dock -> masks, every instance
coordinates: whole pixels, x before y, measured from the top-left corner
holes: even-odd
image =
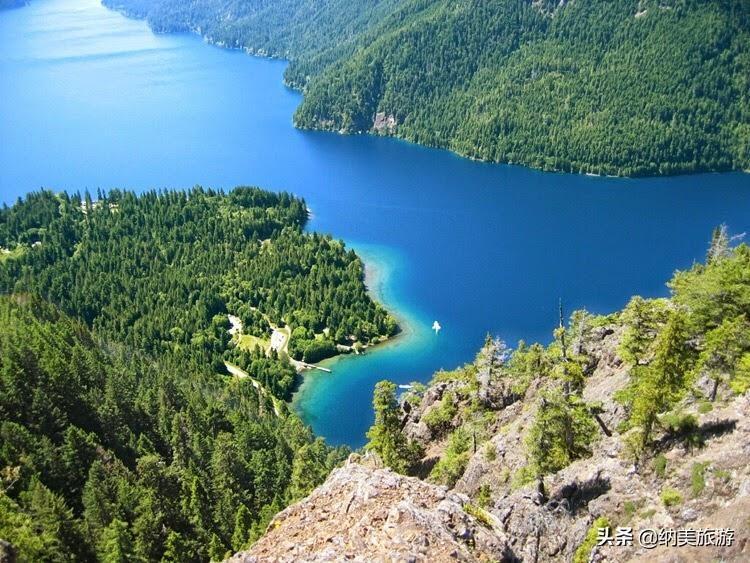
[[[332,373],[331,369],[320,366],[315,365],[302,362],[303,367],[310,369],[315,369],[328,373]]]

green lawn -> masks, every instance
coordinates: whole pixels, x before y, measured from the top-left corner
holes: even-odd
[[[241,334],[239,338],[238,346],[242,349],[249,350],[253,350],[256,345],[260,346],[264,351],[267,351],[270,345],[270,341],[268,339],[264,339],[251,335]]]

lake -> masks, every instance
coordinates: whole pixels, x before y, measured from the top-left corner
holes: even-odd
[[[714,174],[652,179],[614,179],[539,172],[515,166],[484,164],[392,139],[297,131],[291,117],[301,97],[281,84],[285,63],[216,48],[191,35],[154,35],[143,22],[128,19],[99,5],[96,0],[33,0],[29,6],[0,13],[0,201],[8,203],[41,186],[57,190],[183,188],[198,185],[229,188],[242,183],[303,195],[314,213],[309,228],[330,233],[351,243],[368,261],[368,281],[374,294],[401,317],[405,333],[380,349],[327,362],[334,372],[309,374],[293,403],[306,421],[331,443],[361,446],[371,419],[371,395],[375,382],[386,377],[400,383],[428,380],[434,371],[471,361],[488,331],[514,343],[519,339],[548,341],[556,323],[559,298],[567,311],[584,306],[595,313],[620,309],[632,294],[667,295],[665,283],[675,271],[703,259],[712,228],[725,221],[733,232],[750,231],[750,174]],[[444,327],[437,336],[429,329],[435,319]]]

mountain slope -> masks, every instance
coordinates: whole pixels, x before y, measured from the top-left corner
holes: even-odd
[[[421,560],[437,561],[455,560],[462,561],[475,561],[471,551],[477,546],[499,558],[502,554],[502,544],[488,531],[483,529],[476,518],[466,513],[463,508],[469,498],[413,478],[403,476],[378,466],[377,456],[359,457],[355,454],[345,466],[334,470],[324,484],[303,501],[286,509],[276,516],[267,534],[256,543],[248,553],[241,553],[230,559],[231,563],[245,563],[265,561],[333,561],[341,560],[370,561],[410,560],[416,553]]]
[[[634,175],[749,168],[750,101],[748,97],[750,69],[750,9],[746,3],[694,2],[568,2],[546,10],[537,2],[469,2],[412,2],[365,36],[352,56],[336,62],[308,85],[305,98],[294,119],[298,126],[349,131],[376,130],[425,144],[448,148],[469,157],[565,171]],[[385,128],[375,121],[378,113],[391,120]]]
[[[729,247],[725,230],[716,231],[707,263],[674,275],[670,299],[633,299],[623,311],[598,318],[580,310],[556,330],[549,346],[519,344],[512,352],[498,339],[489,338],[473,363],[449,372],[438,372],[429,386],[416,384],[396,402],[395,385],[381,381],[374,392],[375,421],[367,447],[388,465],[411,473],[414,477],[396,477],[368,459],[350,461],[361,465],[338,470],[311,496],[277,516],[262,539],[238,561],[337,560],[351,555],[362,560],[402,557],[416,561],[447,561],[446,551],[459,560],[544,561],[746,561],[750,555],[750,440],[750,246]],[[633,530],[633,544],[597,544],[597,535],[609,528],[613,537],[619,528]],[[665,530],[650,547],[646,530]]]
[[[251,535],[259,533],[271,515],[283,507],[286,494],[298,495],[329,471],[340,455],[324,445],[294,415],[273,416],[273,404],[248,381],[187,372],[169,357],[154,358],[113,342],[98,342],[88,329],[50,304],[26,295],[0,296],[0,537],[19,561],[122,561],[131,560],[204,561],[223,557],[227,549],[241,547]]]
[[[517,0],[451,2],[447,0],[320,1],[290,0],[279,3],[245,0],[194,0],[186,3],[169,0],[104,0],[107,5],[147,19],[156,30],[193,30],[222,45],[244,48],[254,53],[290,58],[285,80],[306,93],[294,119],[296,126],[350,132],[367,131],[396,136],[427,145],[446,148],[476,159],[518,163],[543,169],[633,176],[750,168],[750,7],[745,1],[651,0],[558,2]]]
[[[468,561],[590,561],[649,561],[662,563],[711,561],[744,562],[749,556],[747,521],[750,516],[750,475],[748,471],[750,428],[750,400],[744,397],[711,415],[702,417],[701,426],[707,428],[729,423],[734,425],[730,433],[710,440],[701,452],[688,456],[680,446],[664,450],[669,474],[661,479],[649,468],[639,468],[623,458],[616,439],[605,440],[590,459],[576,463],[545,482],[549,497],[541,500],[534,485],[503,493],[500,485],[500,498],[482,507],[466,493],[373,467],[373,460],[353,458],[345,467],[334,470],[326,482],[307,498],[276,515],[263,537],[247,551],[239,553],[229,560],[235,563],[258,563],[262,561],[376,561],[407,560],[418,562]],[[731,545],[700,547],[688,545],[646,549],[638,545],[638,532],[647,529],[734,530]],[[635,546],[595,546],[597,527],[618,526],[633,528]],[[664,491],[678,491],[679,503],[666,507]],[[702,483],[703,489],[691,499],[693,482]],[[496,484],[488,474],[485,481]],[[698,479],[696,467],[702,468]]]

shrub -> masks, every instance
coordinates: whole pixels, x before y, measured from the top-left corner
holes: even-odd
[[[470,364],[451,371],[441,370],[435,373],[432,380],[432,383],[446,382],[463,382],[471,384],[476,384],[476,366]]]
[[[538,344],[534,344],[528,347],[522,340],[506,365],[506,372],[510,379],[511,383],[511,392],[518,396],[523,396],[534,379],[548,375],[551,368],[550,362],[543,347]]]
[[[676,489],[667,487],[662,490],[660,497],[663,503],[667,507],[672,507],[680,504],[683,500],[681,493]]]
[[[691,493],[693,497],[699,496],[705,488],[705,471],[709,464],[707,463],[701,463],[695,462],[691,468]]]
[[[731,472],[727,470],[721,469],[716,469],[713,471],[714,477],[718,479],[724,483],[728,483],[731,479]]]
[[[656,513],[656,509],[654,508],[650,508],[646,510],[645,510],[640,514],[641,518],[647,520],[654,516]]]
[[[468,433],[464,428],[460,428],[453,432],[450,436],[446,450],[441,458],[431,471],[430,477],[436,481],[451,487],[456,483],[463,473],[469,460],[470,456],[469,448],[470,438]]]
[[[442,398],[439,404],[433,407],[422,417],[422,421],[426,424],[431,431],[435,433],[443,433],[449,428],[457,412],[457,408],[454,402],[454,394],[448,391]]]
[[[698,406],[698,409],[697,409],[700,414],[705,414],[709,412],[713,409],[713,406],[711,402],[706,401],[702,401]]]
[[[640,459],[645,450],[644,443],[643,432],[640,428],[636,428],[626,434],[623,439],[623,453],[626,458],[636,461]]]
[[[411,388],[402,395],[404,401],[408,402],[412,407],[416,407],[420,406],[426,386],[419,382],[410,382]]]
[[[638,502],[632,501],[625,501],[623,506],[623,510],[628,521],[631,520],[636,513],[639,507],[643,505],[643,500],[639,500]]]
[[[511,481],[511,490],[516,490],[530,483],[534,480],[535,473],[532,466],[528,465],[517,470],[514,474]]]
[[[744,394],[750,387],[750,353],[746,353],[740,360],[737,367],[735,375],[730,381],[730,386],[733,392],[737,394]]]
[[[663,454],[659,454],[654,460],[653,464],[654,466],[654,471],[659,478],[663,479],[666,473],[667,459]]]
[[[493,528],[493,524],[491,516],[481,507],[470,503],[463,506],[465,512],[471,516],[472,516],[483,525],[489,528]]]
[[[557,391],[551,391],[544,394],[533,423],[526,440],[532,462],[536,471],[540,474],[552,473],[565,467],[573,461],[590,455],[591,445],[598,436],[598,428],[587,405],[578,397],[574,395],[567,396]]]
[[[592,551],[597,544],[599,529],[611,527],[608,519],[602,516],[594,520],[585,537],[583,542],[577,549],[573,558],[573,563],[588,563]]]
[[[688,414],[671,412],[661,416],[660,421],[661,424],[666,431],[676,435],[683,435],[698,429],[698,421],[694,414]]]
[[[477,494],[476,499],[478,505],[483,508],[488,506],[491,502],[491,487],[487,484],[481,485]]]
[[[681,440],[689,447],[699,447],[703,444],[703,440],[700,434],[698,420],[694,414],[690,414],[670,412],[661,416],[659,421],[662,426],[670,436]]]

